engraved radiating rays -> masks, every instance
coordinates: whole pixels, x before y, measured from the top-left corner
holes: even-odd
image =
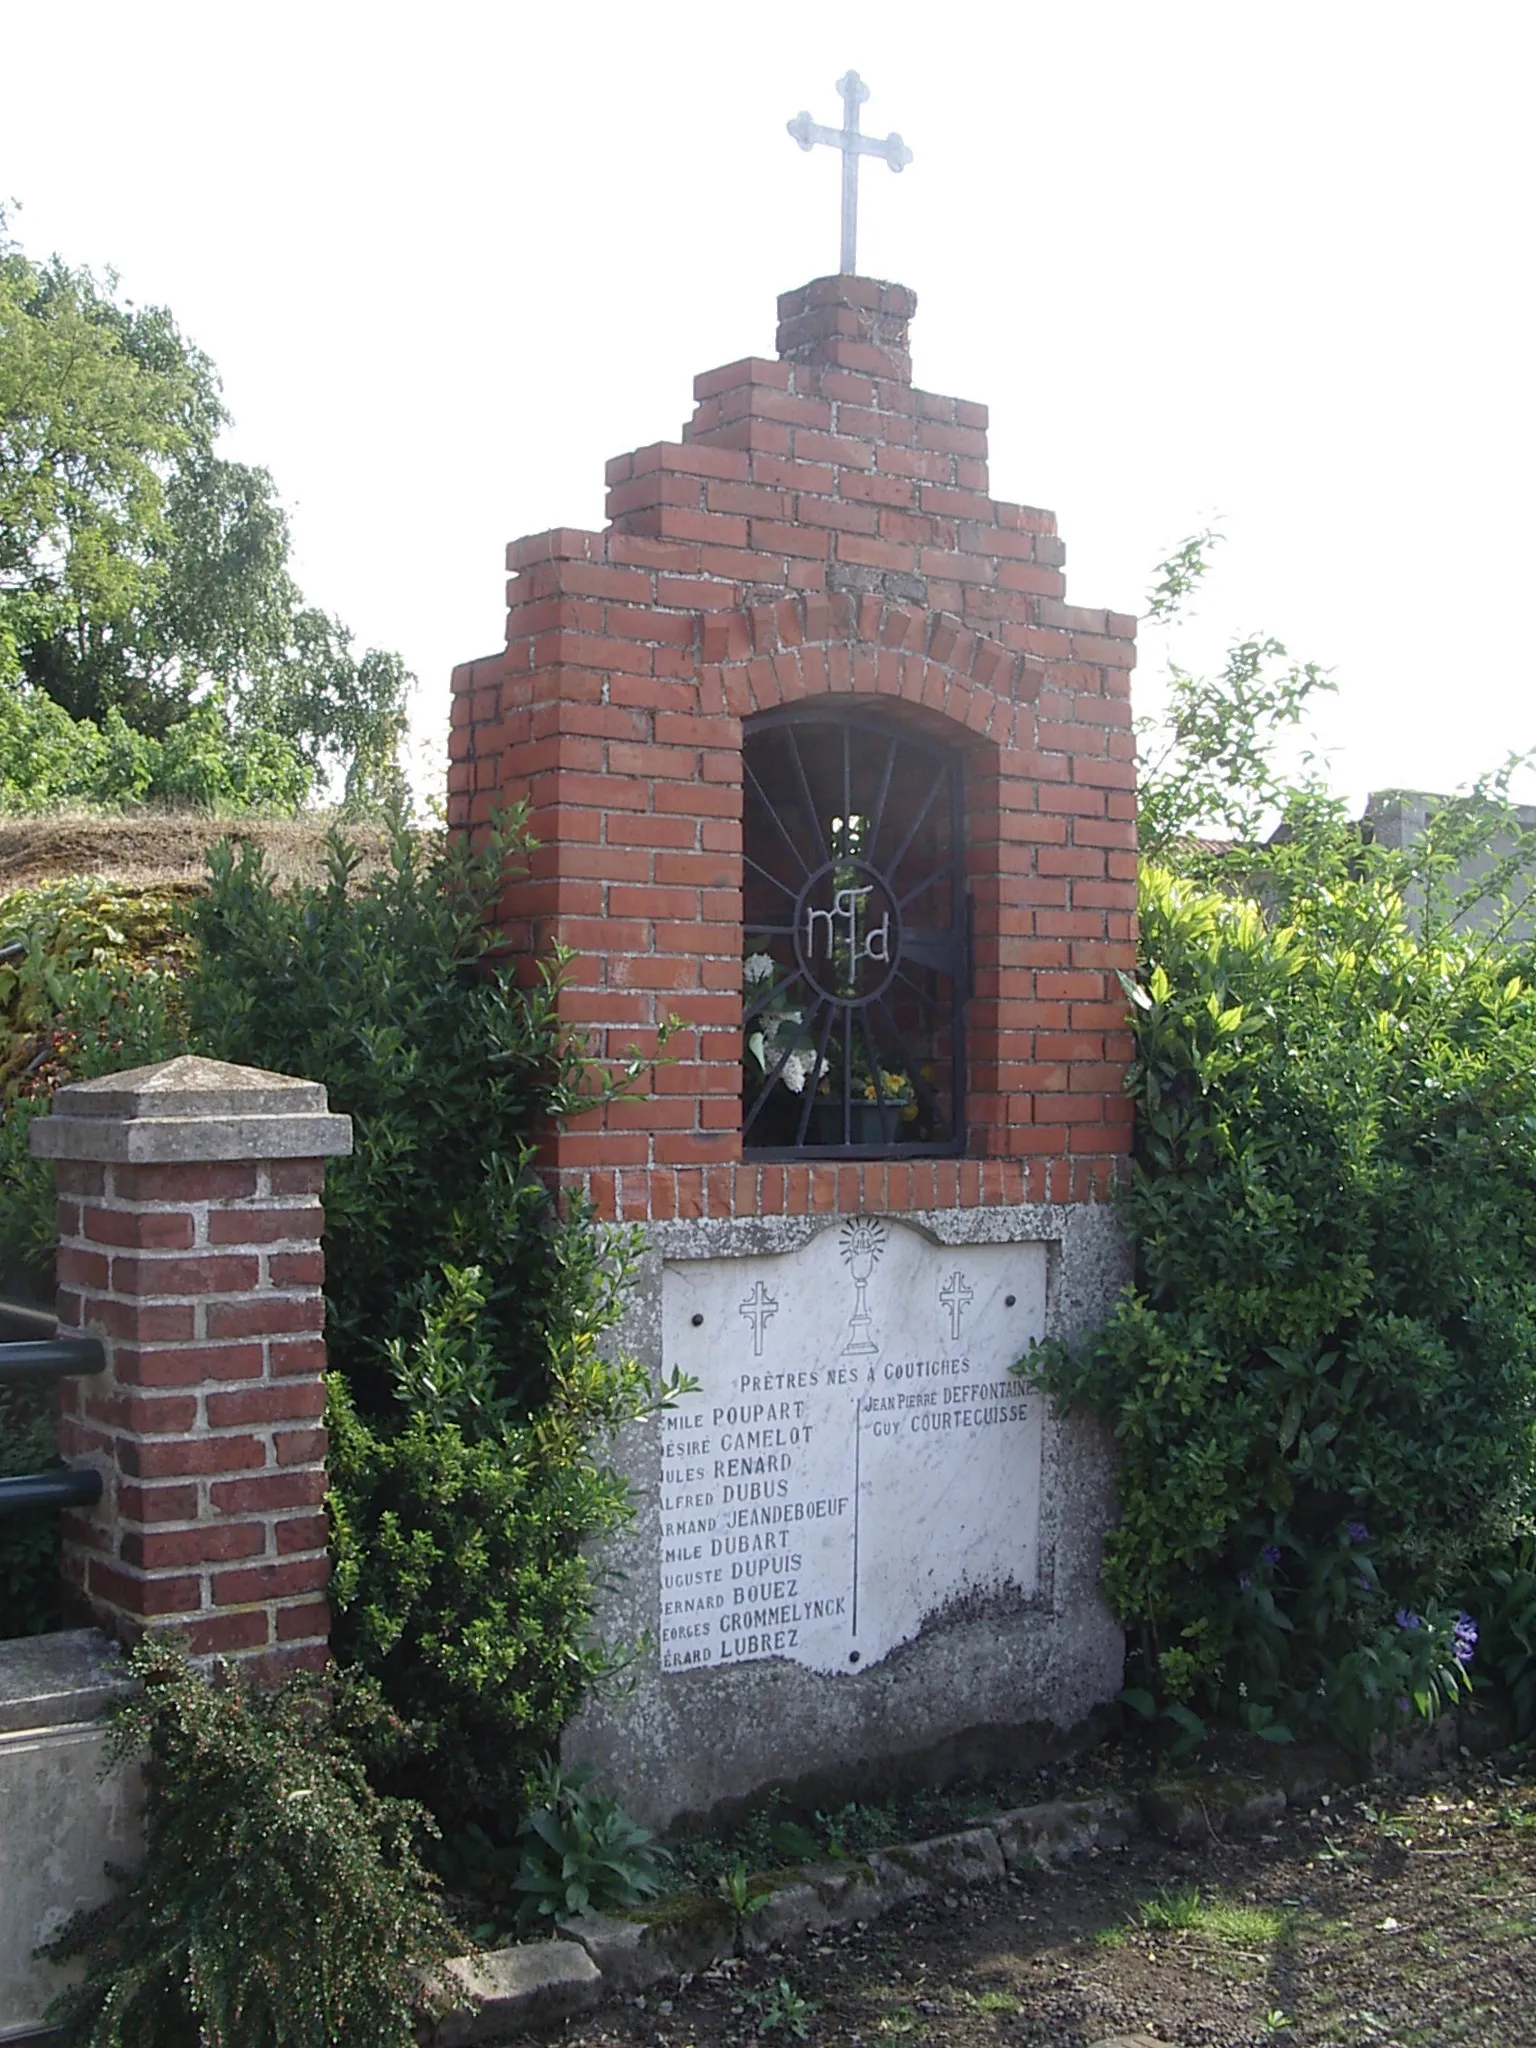
[[[866,1279],[885,1251],[887,1239],[886,1225],[878,1218],[860,1218],[846,1220],[840,1232],[840,1251],[843,1261],[853,1266],[857,1275],[856,1261],[868,1261],[864,1275]]]

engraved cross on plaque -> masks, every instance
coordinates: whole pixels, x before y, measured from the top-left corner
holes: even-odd
[[[895,130],[882,141],[862,134],[859,127],[859,106],[869,98],[869,89],[852,69],[836,83],[844,102],[845,113],[842,129],[835,129],[813,122],[808,111],[802,110],[786,127],[802,149],[809,152],[817,142],[838,148],[843,152],[840,273],[849,274],[856,272],[856,240],[859,155],[866,154],[882,156],[893,172],[900,172],[914,155]]]
[[[974,1292],[965,1281],[962,1272],[957,1269],[950,1275],[945,1286],[939,1291],[939,1300],[950,1312],[950,1340],[957,1343],[961,1334],[961,1324],[964,1312],[974,1299]]]
[[[739,1305],[739,1313],[751,1323],[754,1357],[760,1357],[763,1351],[764,1337],[767,1322],[777,1311],[779,1304],[769,1293],[763,1281],[759,1278],[751,1295]]]

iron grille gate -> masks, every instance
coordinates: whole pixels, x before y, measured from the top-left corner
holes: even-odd
[[[744,1145],[758,1152],[849,1157],[956,1153],[963,1146],[964,1031],[969,959],[960,756],[956,750],[871,718],[813,707],[766,713],[752,720],[744,740]]]

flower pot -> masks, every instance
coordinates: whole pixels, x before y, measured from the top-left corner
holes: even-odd
[[[837,1100],[817,1101],[813,1107],[807,1133],[807,1143],[819,1146],[843,1146],[894,1148],[900,1141],[903,1123],[903,1104],[855,1100],[849,1106],[847,1135],[844,1134],[843,1105]]]

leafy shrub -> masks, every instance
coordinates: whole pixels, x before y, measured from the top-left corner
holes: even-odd
[[[75,884],[7,907],[28,951],[0,975],[15,1085],[44,1092],[57,1079],[161,1057],[185,1043],[214,1056],[321,1080],[354,1123],[355,1152],[327,1175],[327,1335],[332,1367],[336,1653],[376,1677],[415,1733],[411,1757],[376,1760],[383,1781],[417,1790],[455,1824],[474,1814],[505,1833],[524,1812],[524,1782],[589,1684],[612,1668],[615,1654],[590,1640],[594,1584],[583,1541],[613,1529],[629,1513],[625,1488],[599,1455],[605,1434],[652,1405],[643,1374],[600,1353],[627,1269],[624,1239],[600,1240],[579,1208],[561,1216],[533,1170],[532,1137],[543,1119],[590,1106],[612,1083],[594,1073],[557,1018],[558,962],[526,988],[490,958],[493,909],[526,837],[512,816],[479,847],[422,842],[397,823],[388,870],[358,885],[354,851],[333,834],[325,882],[279,890],[256,853],[215,852],[211,890],[189,912]],[[53,1217],[48,1168],[26,1158],[26,1121],[38,1104],[22,1100],[6,1119],[0,1239],[41,1266],[52,1249]]]
[[[492,959],[493,916],[509,865],[524,858],[522,813],[512,813],[473,852],[461,838],[426,842],[396,821],[387,869],[356,886],[356,854],[339,831],[330,835],[325,883],[278,890],[256,848],[214,850],[211,891],[194,912],[202,956],[188,996],[192,1041],[202,1053],[325,1082],[333,1107],[354,1118],[354,1152],[327,1170],[327,1335],[331,1358],[365,1417],[397,1413],[388,1347],[414,1333],[445,1268],[480,1268],[485,1299],[479,1313],[504,1394],[529,1411],[541,1398],[553,1346],[586,1315],[591,1268],[567,1256],[580,1236],[558,1232],[550,1199],[533,1172],[532,1138],[542,1123],[597,1101],[584,1049],[557,1020],[558,962],[521,987],[508,961]]]
[[[1079,1350],[1044,1346],[1026,1368],[1058,1397],[1104,1417],[1119,1441],[1121,1520],[1106,1542],[1105,1582],[1112,1607],[1134,1630],[1135,1691],[1188,1723],[1211,1711],[1273,1734],[1321,1724],[1360,1749],[1395,1722],[1400,1698],[1432,1716],[1459,1690],[1456,1625],[1433,1606],[1480,1554],[1504,1542],[1532,1500],[1532,1427],[1536,1412],[1536,990],[1497,944],[1412,928],[1395,872],[1328,819],[1296,815],[1292,837],[1268,860],[1249,849],[1242,874],[1253,893],[1213,892],[1152,868],[1142,878],[1144,970],[1134,995],[1136,1158],[1125,1214],[1138,1243],[1137,1287]],[[1429,1620],[1405,1629],[1398,1610]]]
[[[74,2048],[362,2048],[415,2048],[415,2020],[427,2009],[421,1973],[441,1966],[457,1946],[416,1850],[430,1823],[420,1810],[375,1794],[355,1758],[345,1720],[367,1704],[353,1691],[337,1706],[310,1680],[270,1690],[204,1681],[175,1650],[151,1639],[135,1651],[131,1667],[144,1689],[118,1709],[109,1753],[118,1763],[146,1752],[145,1863],[108,1905],[78,1918],[46,1951],[58,1961],[84,1957],[86,1975],[57,1999],[54,2012]]]
[[[1516,1736],[1525,1741],[1536,1735],[1536,1535],[1525,1529],[1508,1546],[1480,1560],[1468,1578],[1465,1600],[1478,1621],[1479,1674],[1499,1685],[1508,1703]]]
[[[596,1581],[584,1544],[619,1527],[630,1513],[626,1485],[597,1455],[610,1431],[650,1411],[658,1401],[640,1367],[606,1362],[597,1350],[597,1327],[612,1315],[627,1272],[621,1263],[591,1273],[592,1327],[570,1329],[555,1343],[546,1398],[527,1420],[514,1420],[499,1384],[478,1271],[449,1270],[424,1310],[419,1338],[393,1348],[401,1419],[384,1428],[361,1420],[340,1374],[332,1378],[330,1413],[336,1653],[375,1680],[413,1732],[412,1757],[389,1780],[420,1791],[449,1830],[480,1823],[505,1837],[526,1807],[525,1788],[588,1687],[614,1670],[615,1655],[591,1635]],[[594,1260],[595,1244],[579,1220],[564,1226],[559,1240],[565,1258]]]
[[[622,1911],[642,1904],[660,1890],[668,1853],[654,1844],[650,1832],[634,1822],[612,1798],[591,1785],[590,1765],[566,1771],[547,1763],[536,1779],[533,1807],[518,1832],[523,1854],[515,1887],[521,1895],[519,1922],[524,1927],[584,1913]]]
[[[558,961],[524,987],[489,952],[506,871],[527,846],[520,815],[511,815],[472,852],[461,839],[427,846],[397,825],[387,870],[356,886],[354,852],[334,833],[324,884],[278,891],[255,854],[215,853],[211,894],[196,907],[201,956],[187,995],[194,1044],[213,1055],[321,1080],[354,1125],[354,1152],[327,1173],[327,1338],[333,1373],[331,1470],[336,1654],[374,1677],[415,1736],[411,1759],[383,1767],[383,1781],[422,1795],[452,1828],[476,1818],[505,1835],[525,1811],[525,1780],[591,1683],[613,1668],[614,1654],[591,1640],[594,1574],[583,1545],[628,1517],[627,1490],[600,1455],[607,1434],[654,1404],[646,1378],[632,1363],[606,1360],[597,1340],[615,1319],[628,1261],[623,1237],[599,1238],[578,1206],[562,1217],[533,1169],[532,1137],[544,1120],[588,1107],[636,1069],[603,1080],[557,1019]]]
[[[0,813],[40,812],[75,803],[110,809],[149,803],[292,812],[311,794],[315,775],[287,738],[259,727],[232,728],[216,698],[195,704],[159,737],[132,728],[116,706],[108,707],[99,723],[74,717],[40,689],[0,685]]]

